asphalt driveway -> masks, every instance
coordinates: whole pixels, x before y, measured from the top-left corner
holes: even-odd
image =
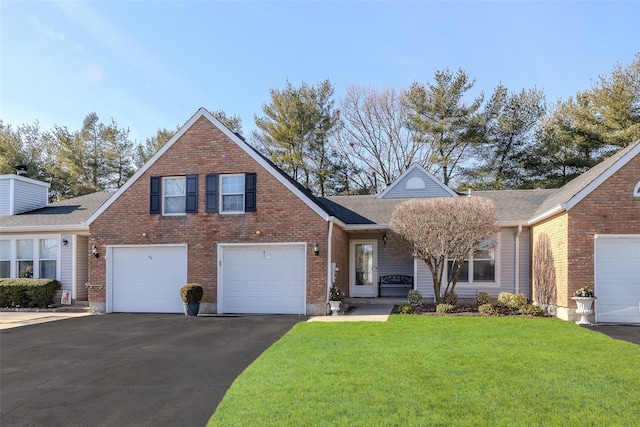
[[[297,322],[306,321],[307,317],[291,316],[192,317],[166,314],[112,314],[100,316],[90,316],[32,325],[0,331],[0,426],[120,426],[125,425],[148,426],[204,426],[229,387],[237,376],[268,347],[282,336]]]

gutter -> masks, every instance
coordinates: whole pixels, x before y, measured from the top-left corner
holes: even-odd
[[[0,233],[18,233],[41,232],[77,232],[81,233],[85,232],[89,232],[89,226],[71,225],[61,225],[57,226],[45,225],[39,225],[37,226],[31,226],[9,227],[0,227]]]
[[[330,290],[333,284],[332,258],[332,234],[334,222],[335,217],[330,216],[328,220],[328,224],[329,230],[328,228],[327,249],[327,284],[326,297],[327,303],[329,300]]]
[[[520,293],[520,236],[523,230],[522,225],[520,224],[517,231],[516,235],[515,244],[515,294]]]
[[[536,223],[549,218],[561,212],[566,211],[566,206],[562,204],[561,204],[546,212],[542,214],[527,221],[527,225],[532,225]]]

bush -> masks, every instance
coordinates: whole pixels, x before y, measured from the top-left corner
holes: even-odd
[[[55,280],[49,279],[40,279],[18,278],[16,279],[0,279],[0,306],[2,307],[45,308],[53,303],[53,298],[57,290],[61,289],[61,283]]]
[[[476,303],[479,305],[484,305],[489,304],[491,303],[491,299],[490,295],[486,292],[480,292],[476,294],[475,299]]]
[[[195,304],[199,303],[203,296],[203,290],[202,286],[196,283],[191,283],[183,286],[180,290],[180,295],[184,303],[191,304]]]
[[[436,312],[439,313],[453,313],[455,310],[455,306],[451,304],[438,304],[436,308]]]
[[[494,306],[490,304],[483,304],[478,307],[478,311],[480,314],[489,315],[493,315],[497,314],[497,312]]]
[[[454,305],[456,305],[458,300],[458,296],[456,292],[454,291],[447,291],[444,296],[444,300],[445,304]]]
[[[514,294],[506,292],[501,292],[498,297],[497,305],[503,307],[510,309],[516,309],[516,310],[520,309],[527,304],[526,298],[523,293]]]
[[[408,303],[412,306],[417,307],[423,304],[423,297],[421,293],[417,290],[413,289],[408,292]]]
[[[414,314],[416,311],[416,306],[415,306],[411,304],[403,304],[399,306],[399,313],[402,314]]]
[[[540,316],[544,316],[544,310],[541,308],[531,304],[525,304],[521,309],[521,311],[523,315],[534,316],[538,317]]]

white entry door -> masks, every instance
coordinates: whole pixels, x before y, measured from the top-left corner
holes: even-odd
[[[627,323],[640,323],[640,235],[597,235],[595,242],[595,294],[597,298],[595,302],[595,313],[597,322]]]
[[[377,240],[352,240],[350,243],[350,296],[355,297],[377,297]]]

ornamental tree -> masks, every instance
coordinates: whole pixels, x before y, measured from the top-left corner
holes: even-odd
[[[466,197],[456,197],[412,199],[399,204],[393,211],[390,222],[390,229],[396,235],[388,242],[394,246],[394,250],[410,250],[413,256],[424,261],[432,273],[436,303],[442,303],[446,294],[454,291],[464,261],[476,249],[489,249],[495,245],[495,237],[498,231],[496,214],[492,200],[481,197],[470,196]],[[449,272],[448,277],[444,277],[446,262],[452,260],[455,271]],[[444,282],[447,286],[442,289]]]

